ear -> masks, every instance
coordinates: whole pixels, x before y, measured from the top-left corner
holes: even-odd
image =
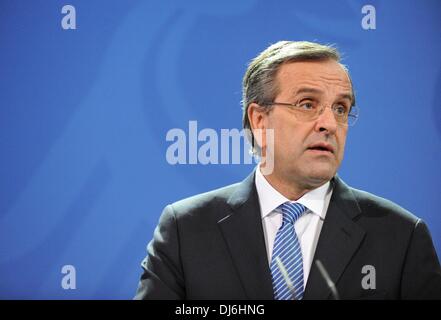
[[[251,103],[247,109],[247,113],[250,124],[251,129],[254,137],[255,143],[257,143],[263,152],[266,145],[266,130],[268,126],[268,110],[265,108],[255,103]]]

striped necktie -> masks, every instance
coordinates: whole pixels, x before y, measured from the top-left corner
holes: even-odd
[[[297,219],[305,213],[306,207],[299,203],[287,202],[280,206],[283,214],[283,222],[277,233],[274,244],[271,265],[271,272],[275,300],[302,300],[304,291],[303,276],[303,262],[301,248],[294,226]]]

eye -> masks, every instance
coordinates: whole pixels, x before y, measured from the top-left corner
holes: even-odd
[[[333,108],[336,115],[343,116],[347,114],[349,109],[349,107],[348,107],[344,104],[338,103],[340,104],[336,104]]]
[[[298,106],[300,110],[313,110],[317,107],[317,103],[311,100],[303,100],[298,103]]]

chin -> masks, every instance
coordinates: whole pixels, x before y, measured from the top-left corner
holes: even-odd
[[[318,168],[316,169],[311,171],[306,174],[306,175],[309,179],[314,185],[320,185],[332,179],[334,176],[336,172],[335,168]]]

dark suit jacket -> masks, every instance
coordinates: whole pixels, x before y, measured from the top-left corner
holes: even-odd
[[[255,187],[254,172],[242,182],[183,200],[167,206],[163,212],[153,238],[148,247],[148,255],[142,264],[143,272],[135,299],[273,299],[273,291],[257,192]],[[337,176],[332,180],[334,188],[313,261],[319,258],[334,281],[341,299],[441,299],[441,268],[429,232],[424,222],[390,201],[349,187]],[[303,299],[332,299],[331,292],[315,264],[312,264]],[[372,272],[362,274],[362,268],[367,265],[373,266],[375,270],[375,289],[364,289],[362,285],[363,276],[374,276]]]

